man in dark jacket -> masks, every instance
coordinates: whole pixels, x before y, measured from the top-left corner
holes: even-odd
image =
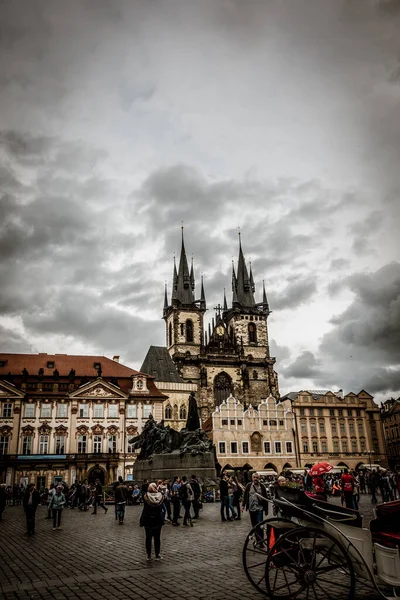
[[[123,481],[118,481],[118,485],[115,489],[115,499],[116,511],[117,517],[119,521],[119,524],[123,524],[125,513],[126,502],[127,502],[128,489]]]
[[[27,525],[27,531],[28,535],[33,535],[35,532],[35,518],[37,507],[40,502],[40,493],[36,489],[34,484],[32,482],[28,487],[23,497],[23,507],[25,512]]]
[[[267,499],[268,497],[267,490],[264,484],[260,482],[260,478],[258,473],[253,473],[252,478],[252,482],[247,484],[244,494],[242,504],[242,511],[246,509],[249,511],[252,527],[262,522],[263,518],[263,512],[267,506]]]
[[[228,489],[228,485],[227,476],[223,473],[220,480],[219,488],[220,490],[220,512],[222,521],[231,521],[233,520],[230,514],[230,509]],[[224,516],[224,508],[225,510],[225,516]]]
[[[192,475],[191,478],[190,484],[193,491],[194,497],[192,503],[194,514],[194,519],[199,519],[199,512],[201,497],[201,488],[196,476],[197,475]]]
[[[104,510],[105,514],[107,513],[108,509],[104,504],[103,501],[103,487],[99,479],[96,479],[95,484],[94,501],[93,508],[93,512],[90,514],[97,514],[97,505],[101,506]]]

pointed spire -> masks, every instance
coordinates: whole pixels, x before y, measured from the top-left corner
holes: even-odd
[[[179,265],[176,282],[176,288],[175,299],[182,303],[182,304],[189,305],[194,303],[194,298],[191,277],[189,271],[184,242],[183,231],[183,225],[182,228],[182,241],[180,258]],[[193,277],[193,285],[194,283],[194,275]]]
[[[263,309],[269,312],[269,306],[268,302],[265,287],[265,283],[263,279],[263,300],[262,298],[263,305]]]
[[[208,324],[208,337],[210,341],[211,339],[211,326],[209,322]]]
[[[190,277],[190,281],[192,290],[196,289],[195,288],[194,268],[193,263],[193,257],[192,255],[191,262]]]
[[[226,295],[226,291],[224,287],[224,297],[223,310],[226,311],[228,310]]]
[[[168,307],[167,289],[167,284],[165,281],[165,286],[164,303],[163,312],[163,316],[166,316],[167,311]]]
[[[253,277],[251,261],[250,264],[250,283],[251,289],[254,294],[255,291],[255,286]]]
[[[240,234],[239,235],[239,253],[236,290],[237,292],[237,301],[241,306],[246,307],[251,307],[255,306],[255,302],[251,283],[251,279],[249,277],[242,249]],[[254,286],[254,280],[253,283]]]
[[[171,298],[171,302],[177,298],[176,294],[178,283],[178,275],[176,265],[176,258],[174,253],[174,261],[173,274],[172,291]]]
[[[237,282],[234,265],[233,260],[232,263],[232,293],[233,291],[232,299],[232,303],[233,305],[238,302],[237,297]]]
[[[201,276],[201,292],[200,305],[200,309],[206,310],[206,302],[204,289],[203,276]]]

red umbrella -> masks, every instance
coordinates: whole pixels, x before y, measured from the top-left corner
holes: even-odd
[[[310,470],[310,472],[309,472],[311,476],[316,476],[321,475],[325,473],[327,473],[334,468],[333,465],[330,464],[326,462],[322,462],[314,465],[313,466]]]

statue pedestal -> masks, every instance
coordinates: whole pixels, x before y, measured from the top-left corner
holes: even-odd
[[[155,454],[149,459],[141,460],[137,460],[133,467],[133,479],[137,482],[141,482],[147,479],[151,482],[160,479],[172,479],[176,475],[180,477],[186,475],[189,479],[192,474],[203,479],[206,478],[216,479],[215,461],[213,452],[206,452],[193,455],[189,453],[180,455],[178,451],[167,454]]]

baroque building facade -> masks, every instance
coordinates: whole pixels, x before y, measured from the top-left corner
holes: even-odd
[[[304,467],[324,460],[337,467],[357,469],[364,465],[369,466],[386,465],[386,456],[382,424],[380,416],[380,410],[370,394],[362,389],[358,394],[348,393],[344,397],[342,391],[334,392],[327,390],[310,390],[290,393],[282,397],[282,400],[291,400],[295,419],[296,439],[296,453],[299,461],[298,466]]]
[[[383,425],[386,449],[387,453],[389,466],[391,469],[398,470],[400,469],[400,398],[397,399],[391,398],[382,403],[381,410],[381,417]]]
[[[47,487],[56,481],[63,480],[69,483],[86,478],[93,480],[98,476],[104,484],[115,481],[119,475],[130,479],[136,454],[129,442],[132,436],[141,431],[150,414],[160,421],[163,414],[163,402],[166,398],[158,389],[152,377],[120,364],[117,356],[112,360],[102,356],[82,356],[37,354],[0,354],[0,481],[8,484],[33,482],[40,487]]]
[[[178,269],[174,261],[171,298],[169,302],[166,285],[163,314],[166,330],[166,348],[182,381],[196,386],[197,390],[196,396],[202,421],[204,422],[222,402],[232,395],[245,407],[258,405],[261,399],[270,396],[279,397],[278,377],[274,369],[275,358],[270,357],[267,321],[270,314],[265,288],[263,287],[262,300],[257,303],[254,296],[255,287],[252,269],[248,269],[244,257],[241,243],[239,237],[239,253],[237,267],[232,266],[232,300],[229,307],[224,293],[223,305],[217,307],[215,315],[206,332],[204,326],[204,316],[206,309],[206,300],[202,281],[198,300],[195,294],[195,281],[193,261],[189,270],[182,230],[181,252]]]
[[[271,396],[263,400],[255,407],[251,405],[247,408],[233,397],[229,395],[215,410],[202,427],[207,431],[215,446],[216,456],[219,469],[223,471],[232,469],[244,471],[256,470],[260,471],[271,470],[278,474],[286,469],[291,469],[297,466],[294,435],[294,416],[292,412],[291,402],[287,400],[279,403]]]

